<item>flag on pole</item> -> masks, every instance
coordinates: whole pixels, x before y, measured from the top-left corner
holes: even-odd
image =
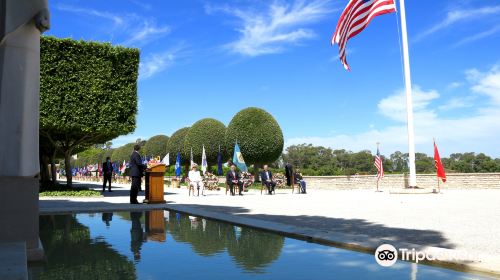
[[[220,144],[219,147],[217,158],[218,168],[218,172],[217,172],[219,176],[222,176],[223,175],[222,160],[222,156],[220,148]]]
[[[238,144],[236,143],[235,145],[233,158],[233,162],[241,171],[246,172],[248,171],[247,167],[244,160]]]
[[[166,164],[164,165],[168,166],[170,165],[169,158],[169,153],[167,153],[167,155],[162,159],[161,163]]]
[[[203,144],[202,155],[202,159],[201,168],[203,175],[207,170],[208,166],[205,150],[204,146]]]
[[[350,0],[347,6],[342,13],[339,20],[331,41],[332,46],[335,43],[339,45],[339,57],[341,62],[346,70],[350,70],[349,66],[346,59],[346,48],[348,40],[361,32],[370,22],[375,16],[395,12],[396,8],[394,0]]]
[[[176,177],[180,177],[181,175],[181,159],[180,152],[178,152],[177,155],[175,166],[175,171]]]
[[[377,146],[377,153],[375,157],[375,160],[374,165],[376,166],[377,170],[377,180],[380,180],[383,176],[384,178],[384,172],[382,158],[381,158],[379,149]]]
[[[442,164],[436,143],[434,142],[434,159],[435,165],[437,172],[437,177],[443,181],[441,182],[446,182],[446,176],[444,168]]]
[[[122,165],[120,169],[120,173],[123,175],[125,172],[126,168],[126,164],[125,160],[124,160]]]

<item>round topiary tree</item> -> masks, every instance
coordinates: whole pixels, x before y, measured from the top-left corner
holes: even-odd
[[[160,156],[161,158],[166,155],[168,146],[169,138],[168,136],[162,135],[157,135],[148,139],[142,149],[142,153],[145,155],[150,156]]]
[[[131,155],[133,151],[133,146],[134,148],[135,143],[129,143],[127,144],[126,144],[113,150],[111,157],[113,161],[117,161],[121,163],[124,161],[129,162],[130,160]]]
[[[235,142],[238,142],[243,156],[247,164],[259,165],[273,162],[279,158],[282,153],[284,145],[284,139],[282,131],[279,125],[272,115],[262,109],[253,107],[249,107],[237,113],[230,122],[226,131],[225,144],[229,155],[233,155]]]
[[[205,147],[205,151],[207,158],[208,165],[216,164],[219,147],[221,148],[221,152],[224,154],[225,146],[225,138],[226,126],[221,122],[211,118],[205,118],[194,123],[189,130],[186,136],[184,144],[184,154],[189,155],[192,147],[194,161],[201,164],[203,146]]]
[[[167,152],[170,153],[170,162],[173,166],[175,164],[176,158],[178,152],[181,152],[181,165],[185,165],[190,163],[189,160],[190,155],[189,154],[184,154],[184,146],[185,138],[190,129],[189,127],[185,127],[180,129],[173,133],[168,142],[167,148]]]

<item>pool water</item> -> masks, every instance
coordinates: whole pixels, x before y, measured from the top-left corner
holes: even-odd
[[[485,279],[483,277],[435,267],[400,262],[389,268],[379,266],[372,255],[311,243],[282,236],[277,234],[246,227],[239,227],[226,223],[198,218],[173,212],[158,210],[157,211],[59,215],[40,215],[40,236],[47,258],[44,263],[30,268],[31,279],[194,279],[198,280],[211,279]]]

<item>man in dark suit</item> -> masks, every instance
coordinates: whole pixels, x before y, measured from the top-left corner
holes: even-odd
[[[103,187],[102,192],[104,192],[105,191],[106,183],[109,182],[108,191],[112,193],[111,186],[113,170],[113,167],[111,162],[110,157],[107,157],[105,162],[102,165],[103,183]]]
[[[277,183],[273,181],[273,175],[271,171],[269,170],[268,169],[268,165],[264,165],[264,170],[260,172],[260,175],[263,186],[264,184],[268,190],[268,194],[271,195],[274,191],[276,184]]]
[[[130,194],[130,204],[140,204],[137,200],[137,196],[139,191],[141,187],[141,179],[144,173],[145,167],[142,162],[141,155],[140,157],[139,151],[141,146],[137,144],[134,146],[134,150],[131,156],[129,165],[130,167],[130,175],[132,179]]]
[[[231,166],[231,170],[229,171],[228,172],[226,176],[226,182],[229,186],[230,190],[230,193],[233,197],[235,194],[234,189],[234,185],[237,185],[239,189],[239,195],[242,196],[243,184],[240,180],[240,176],[236,170],[236,167],[233,163]]]
[[[287,180],[287,186],[292,186],[292,178],[294,174],[294,170],[292,164],[288,163],[286,163],[285,168],[285,176]]]

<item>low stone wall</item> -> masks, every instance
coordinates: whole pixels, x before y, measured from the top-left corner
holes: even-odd
[[[372,189],[376,188],[377,179],[375,175],[354,175],[352,176],[304,176],[304,178],[310,188],[317,189]],[[500,173],[453,173],[447,175],[447,182],[441,185],[441,189],[500,189]],[[379,181],[379,189],[390,188],[403,188],[408,185],[408,180],[407,175],[399,174],[387,174]],[[437,188],[437,179],[435,174],[417,174],[417,183],[418,187],[432,189]]]

